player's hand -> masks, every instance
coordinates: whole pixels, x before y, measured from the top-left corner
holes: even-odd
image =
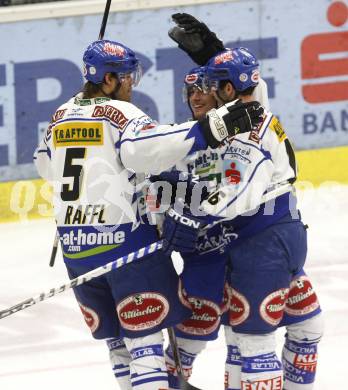
[[[198,233],[203,224],[202,219],[198,217],[193,216],[188,208],[186,206],[180,213],[171,207],[165,214],[165,219],[163,225],[163,252],[169,256],[173,250],[183,253],[191,253],[195,251],[198,240]]]
[[[210,147],[215,148],[225,143],[227,139],[241,133],[250,132],[263,122],[263,118],[264,110],[260,103],[255,101],[251,102],[243,103],[239,100],[224,105],[217,109],[213,109],[208,112],[203,120],[199,121],[204,135],[207,142]]]
[[[178,25],[170,29],[168,33],[171,39],[178,43],[179,47],[187,53],[191,58],[195,62],[199,65],[203,65],[212,57],[225,49],[223,43],[217,38],[216,34],[209,29],[205,23],[201,22],[191,15],[186,13],[177,13],[172,15],[172,19]]]
[[[206,39],[208,35],[212,34],[212,33],[206,25],[198,20],[193,16],[189,14],[185,13],[177,13],[172,15],[172,20],[176,23],[178,27],[184,29],[186,33],[197,33],[201,36],[202,40]]]

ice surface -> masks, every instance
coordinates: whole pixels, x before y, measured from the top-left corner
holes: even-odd
[[[4,319],[0,320],[0,390],[57,390],[62,388],[91,390],[100,389],[119,389],[114,379],[109,365],[107,349],[103,342],[93,340],[85,324],[71,292],[69,291]],[[315,390],[346,389],[346,356],[348,349],[348,238],[347,230],[348,218],[348,186],[328,186],[299,192],[300,206],[304,220],[309,226],[309,250],[306,269],[318,293],[325,315],[325,336],[320,345],[319,365]],[[4,309],[49,288],[57,286],[68,279],[59,252],[55,268],[49,268],[48,264],[55,231],[54,223],[50,220],[41,220],[25,223],[0,225],[0,309]],[[224,356],[225,352],[222,332],[218,340],[209,344],[207,349],[197,360],[191,382],[205,390],[223,389]],[[283,330],[278,330],[279,350],[283,339]]]

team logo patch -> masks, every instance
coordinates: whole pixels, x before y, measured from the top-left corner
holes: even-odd
[[[214,60],[215,65],[227,62],[233,60],[233,56],[232,51],[227,51],[221,54],[216,56]]]
[[[96,68],[94,66],[90,66],[89,68],[89,72],[91,75],[95,75],[96,73]]]
[[[237,158],[239,159],[234,158],[230,160],[226,158],[223,162],[224,176],[224,183],[233,185],[237,186],[243,180],[245,172],[249,164],[250,163],[245,163],[239,160],[241,159]]]
[[[221,312],[219,306],[213,302],[204,299],[193,297],[188,297],[193,313],[190,319],[186,320],[180,324],[176,325],[178,329],[186,333],[194,335],[205,335],[211,333],[218,328],[220,322],[220,318]]]
[[[319,308],[319,301],[310,281],[307,276],[300,276],[300,277],[292,281],[290,285],[290,290],[289,295],[286,301],[285,312],[291,315],[298,316],[304,315],[310,313]]]
[[[145,293],[135,294],[124,299],[117,306],[117,312],[121,325],[126,329],[134,331],[139,331],[152,328],[160,324],[166,317],[169,311],[169,303],[165,297],[159,293],[149,292],[143,292]]]
[[[242,323],[247,319],[250,313],[250,306],[245,296],[244,296],[232,288],[232,294],[230,302],[230,306],[229,321],[232,326],[240,325]]]
[[[67,109],[63,109],[61,110],[57,110],[54,115],[53,115],[51,120],[52,122],[56,122],[64,117],[65,112],[66,114]]]
[[[242,381],[241,384],[242,382],[241,390],[265,390],[269,389],[276,390],[282,390],[283,386],[283,381],[281,376],[278,377],[259,381],[246,382]]]
[[[186,75],[185,79],[185,83],[190,84],[195,84],[197,82],[198,78],[199,78],[197,74],[188,74],[190,75]]]
[[[111,55],[122,57],[124,57],[125,53],[125,49],[122,47],[118,45],[110,43],[111,42],[107,42],[104,44],[103,51]]]
[[[79,303],[78,302],[81,311],[84,317],[84,319],[87,325],[90,329],[93,334],[97,329],[98,329],[100,324],[100,320],[98,315],[95,311],[88,307]]]
[[[284,289],[280,289],[268,295],[262,302],[260,306],[260,315],[263,320],[271,325],[276,326],[279,324],[283,316],[285,305],[286,300],[288,296],[289,290],[288,288]]]
[[[150,118],[146,116],[139,119],[135,119],[132,121],[133,127],[133,132],[134,132],[136,136],[142,136],[146,131],[146,135],[148,135],[156,133],[157,129],[157,124]]]
[[[246,82],[248,79],[248,75],[245,73],[241,73],[239,77],[239,80],[242,82]]]
[[[241,165],[240,163],[235,161],[231,162],[229,161],[227,166],[225,170],[225,176],[226,180],[229,184],[233,184],[235,185],[239,184],[242,178],[241,167],[243,167],[243,171],[245,171],[245,166],[244,168],[242,163]],[[225,166],[226,165],[224,161],[224,168]]]

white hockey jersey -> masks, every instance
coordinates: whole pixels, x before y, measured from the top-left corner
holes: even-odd
[[[178,125],[159,125],[131,103],[113,100],[106,98],[84,99],[76,96],[58,108],[34,156],[34,161],[40,176],[52,183],[54,190],[54,205],[55,215],[62,243],[65,260],[84,259],[118,248],[123,248],[121,255],[144,246],[146,242],[157,240],[153,235],[154,227],[148,226],[148,230],[144,232],[144,226],[139,227],[139,217],[137,197],[137,187],[138,173],[157,173],[170,168],[190,153],[202,139],[196,122],[189,122]],[[105,261],[100,257],[100,263]]]
[[[225,220],[231,220],[250,211],[257,210],[260,205],[264,203],[264,194],[269,193],[268,200],[279,196],[281,191],[272,191],[279,187],[283,187],[288,193],[292,189],[289,183],[293,183],[296,179],[296,164],[294,152],[288,138],[279,121],[272,113],[267,111],[262,125],[256,130],[235,136],[229,144],[214,150],[210,149],[196,153],[187,158],[185,162],[187,170],[209,181],[215,181],[218,190],[203,202],[202,207],[206,213],[215,217],[220,221]],[[177,167],[181,170],[185,169],[182,162]]]

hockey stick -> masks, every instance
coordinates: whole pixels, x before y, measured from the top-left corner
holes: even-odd
[[[31,306],[65,291],[69,289],[80,285],[100,276],[125,265],[136,261],[147,255],[152,253],[162,248],[162,241],[158,241],[122,257],[117,259],[77,277],[62,285],[51,289],[19,303],[7,309],[0,311],[0,319],[1,319]]]
[[[106,3],[103,17],[101,26],[99,35],[98,40],[102,40],[104,37],[105,30],[109,14],[110,7],[111,3],[111,0],[107,0]]]
[[[268,202],[274,200],[278,197],[293,190],[293,185],[289,183],[285,183],[285,184],[280,185],[274,189],[267,192],[263,194],[261,198],[261,202],[259,206]],[[255,208],[253,208],[242,212],[244,213],[242,214],[255,210]]]
[[[188,382],[186,381],[184,377],[182,365],[180,357],[180,354],[175,333],[173,327],[171,327],[167,329],[169,340],[173,355],[173,359],[174,361],[178,379],[179,385],[180,390],[201,390],[198,388],[193,386]]]
[[[57,229],[54,241],[52,248],[51,255],[50,259],[49,266],[52,267],[54,266],[56,256],[59,242],[59,234]]]

